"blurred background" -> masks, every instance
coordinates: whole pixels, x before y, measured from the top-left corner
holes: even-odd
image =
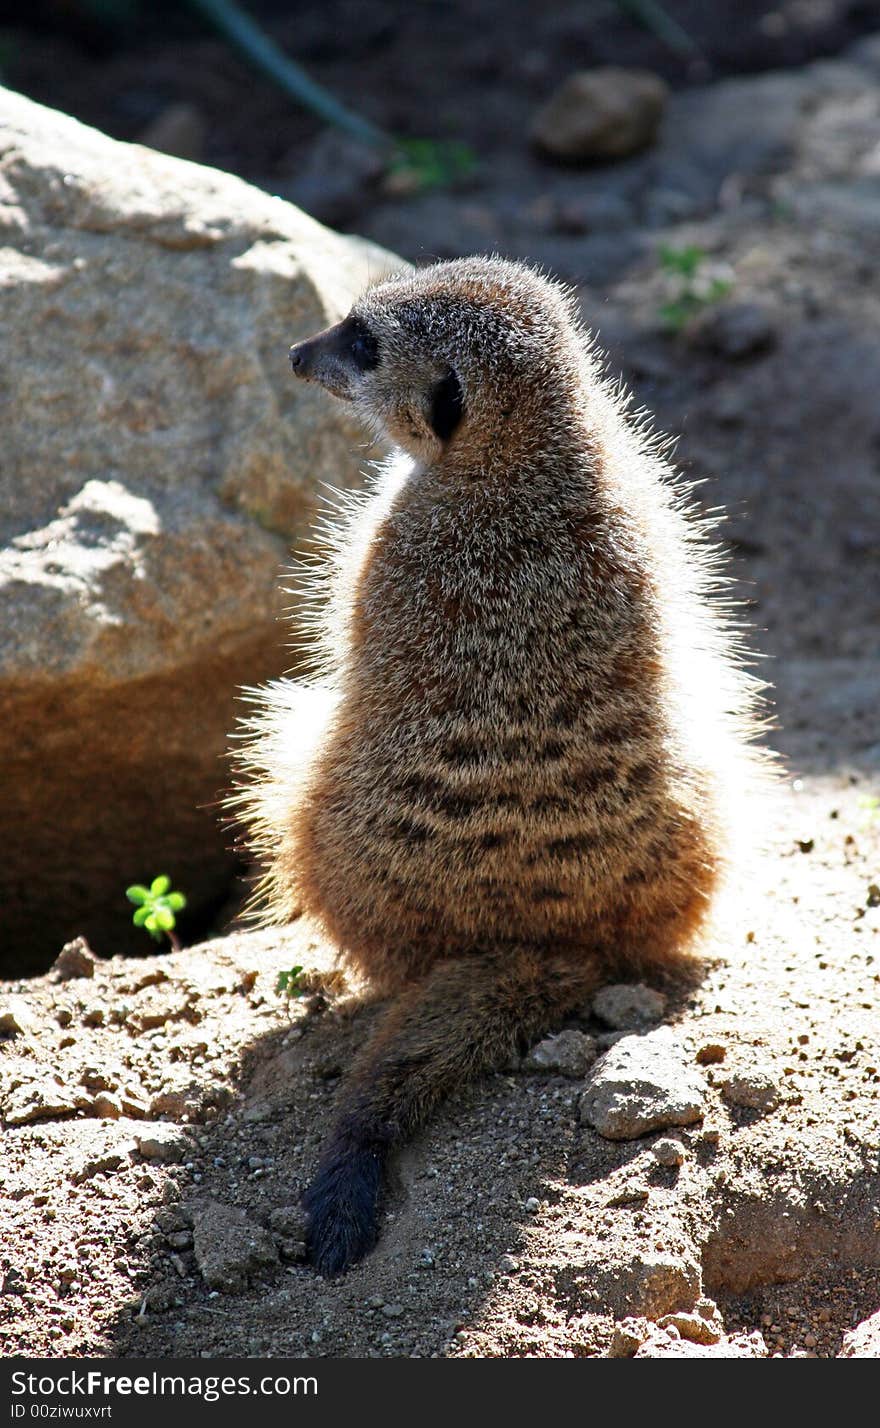
[[[852,780],[876,798],[880,740],[880,8],[879,0],[595,0],[537,5],[525,0],[249,0],[245,8],[217,0],[34,0],[27,6],[0,2],[0,103],[12,116],[0,166],[10,268],[4,282],[9,359],[0,378],[5,447],[0,466],[1,555],[0,722],[5,736],[4,875],[6,964],[12,971],[48,965],[63,939],[85,930],[100,952],[151,947],[131,924],[122,889],[166,871],[191,899],[180,925],[185,942],[226,926],[239,904],[241,863],[218,819],[236,691],[287,668],[280,570],[311,524],[318,483],[352,484],[370,451],[337,408],[288,381],[286,346],[332,318],[387,260],[378,250],[316,230],[276,195],[340,233],[355,234],[411,262],[493,250],[542,265],[575,286],[585,321],[608,354],[609,369],[676,439],[675,458],[705,512],[719,509],[752,650],[775,689],[776,742],[793,775]],[[20,95],[153,152],[121,150],[18,101]]]
[[[536,243],[573,278],[594,276],[589,249],[568,241],[641,218],[656,226],[670,216],[694,217],[717,200],[728,160],[723,136],[702,135],[702,149],[721,138],[716,173],[688,182],[686,151],[664,157],[643,183],[640,172],[605,176],[597,185],[550,172],[534,151],[534,122],[542,107],[572,73],[608,65],[648,70],[676,90],[698,89],[732,76],[799,67],[819,58],[837,55],[880,25],[878,0],[712,0],[586,0],[538,5],[525,0],[253,0],[242,7],[268,39],[355,113],[393,137],[453,142],[463,146],[464,172],[452,176],[457,203],[417,199],[384,171],[379,156],[296,103],[211,22],[210,5],[159,0],[6,0],[0,6],[0,72],[7,85],[121,139],[139,142],[228,171],[301,205],[324,222],[370,234],[413,261],[487,246],[534,253]],[[748,147],[737,155],[736,172],[767,171],[775,138],[771,119],[762,145],[758,113]],[[607,157],[587,145],[575,161],[589,164]]]

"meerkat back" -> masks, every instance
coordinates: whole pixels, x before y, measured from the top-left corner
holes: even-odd
[[[339,528],[327,567],[328,589],[315,637],[323,665],[321,680],[302,690],[282,681],[268,692],[247,753],[240,801],[266,871],[262,890],[277,919],[304,910],[361,972],[398,997],[348,1079],[339,1118],[308,1196],[312,1258],[325,1273],[339,1273],[375,1242],[386,1157],[462,1075],[499,1064],[519,1041],[551,1028],[608,975],[674,967],[691,953],[727,864],[739,802],[753,772],[754,687],[739,665],[725,618],[711,598],[717,559],[672,474],[606,382],[562,289],[524,267],[494,258],[443,263],[368,291],[344,322],[291,350],[293,372],[353,404],[369,430],[384,432],[397,449],[368,497]]]

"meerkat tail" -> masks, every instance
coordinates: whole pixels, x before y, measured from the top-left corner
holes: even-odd
[[[590,962],[581,965],[536,955],[534,948],[499,955],[462,957],[441,962],[396,1001],[353,1069],[331,1140],[303,1200],[309,1217],[308,1236],[309,1257],[324,1276],[337,1275],[364,1256],[376,1242],[386,1162],[392,1150],[410,1137],[451,1089],[482,1072],[502,1067],[519,1046],[547,1031],[586,1000],[602,980],[601,969]]]

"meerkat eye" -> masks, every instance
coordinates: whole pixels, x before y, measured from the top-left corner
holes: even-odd
[[[361,321],[355,319],[352,328],[352,336],[349,347],[350,353],[356,367],[362,371],[372,370],[378,363],[379,357],[377,339]]]
[[[454,371],[450,371],[431,391],[429,420],[432,430],[441,441],[448,441],[460,423],[464,407],[463,395],[460,383]]]

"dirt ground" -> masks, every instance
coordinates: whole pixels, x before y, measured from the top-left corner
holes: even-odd
[[[706,201],[680,181],[691,208],[675,213],[657,208],[658,170],[668,193],[670,170],[617,167],[599,180],[545,173],[526,155],[499,161],[478,192],[363,205],[355,225],[413,257],[442,229],[444,252],[472,246],[527,250],[577,282],[585,317],[661,428],[681,435],[676,455],[707,509],[722,505],[741,599],[774,694],[776,729],[767,737],[786,759],[783,786],[771,810],[755,809],[755,843],[769,846],[719,916],[697,991],[670,997],[664,1019],[705,1089],[704,1116],[692,1126],[612,1143],[579,1119],[583,1079],[513,1067],[459,1092],[399,1160],[384,1235],[375,1254],[337,1283],[325,1284],[300,1262],[298,1196],[314,1165],[344,1066],[377,1012],[354,989],[290,1004],[275,989],[280,969],[329,966],[333,955],[301,924],[284,933],[232,934],[179,953],[128,961],[101,947],[93,976],[61,981],[56,973],[0,988],[0,1102],[3,1108],[0,1346],[6,1355],[591,1356],[609,1353],[615,1320],[692,1310],[703,1295],[717,1303],[725,1338],[707,1353],[835,1357],[848,1330],[880,1308],[880,731],[880,356],[875,152],[880,153],[878,81],[816,70],[808,86],[796,142],[768,167],[755,161],[733,196]],[[653,255],[657,238],[699,246],[736,275],[731,300],[675,335],[657,319],[667,282]],[[592,215],[576,233],[564,209],[601,196],[632,204],[630,219],[610,233]],[[726,1084],[739,1073],[764,1088],[751,1106],[738,1103]],[[672,1137],[680,1146],[680,1165],[660,1164],[652,1147]],[[572,1026],[599,1037],[610,1029],[587,1010]],[[761,125],[770,128],[779,87],[762,91]],[[747,111],[757,92],[738,90],[731,101]],[[514,167],[518,196],[514,217],[508,205]],[[676,1353],[674,1333],[656,1352]]]
[[[784,794],[770,857],[734,917],[720,929],[706,980],[690,1002],[671,1002],[666,1020],[707,1083],[707,1108],[699,1125],[670,1133],[682,1148],[680,1168],[658,1166],[651,1147],[669,1134],[612,1143],[578,1122],[579,1081],[527,1071],[500,1073],[455,1096],[399,1162],[385,1234],[375,1254],[337,1283],[326,1284],[299,1262],[297,1201],[330,1118],[339,1073],[376,1011],[350,998],[325,1010],[299,1003],[291,1011],[274,987],[279,969],[326,959],[304,926],[285,934],[232,936],[171,956],[99,962],[92,978],[59,982],[51,975],[22,986],[24,1030],[2,1048],[5,1148],[0,1340],[5,1354],[164,1356],[589,1356],[608,1352],[614,1317],[688,1309],[701,1291],[718,1303],[727,1336],[762,1334],[758,1354],[837,1355],[844,1333],[880,1306],[878,1254],[880,1087],[877,1029],[880,898],[869,893],[880,863],[880,828],[859,805],[861,784],[836,771]],[[772,1090],[767,1111],[727,1104],[717,1087],[726,1072],[757,1065]],[[221,1278],[206,1284],[193,1250],[193,1231],[222,1245]],[[229,1207],[247,1217],[227,1247]],[[608,1030],[593,1018],[571,1024],[601,1034]]]

